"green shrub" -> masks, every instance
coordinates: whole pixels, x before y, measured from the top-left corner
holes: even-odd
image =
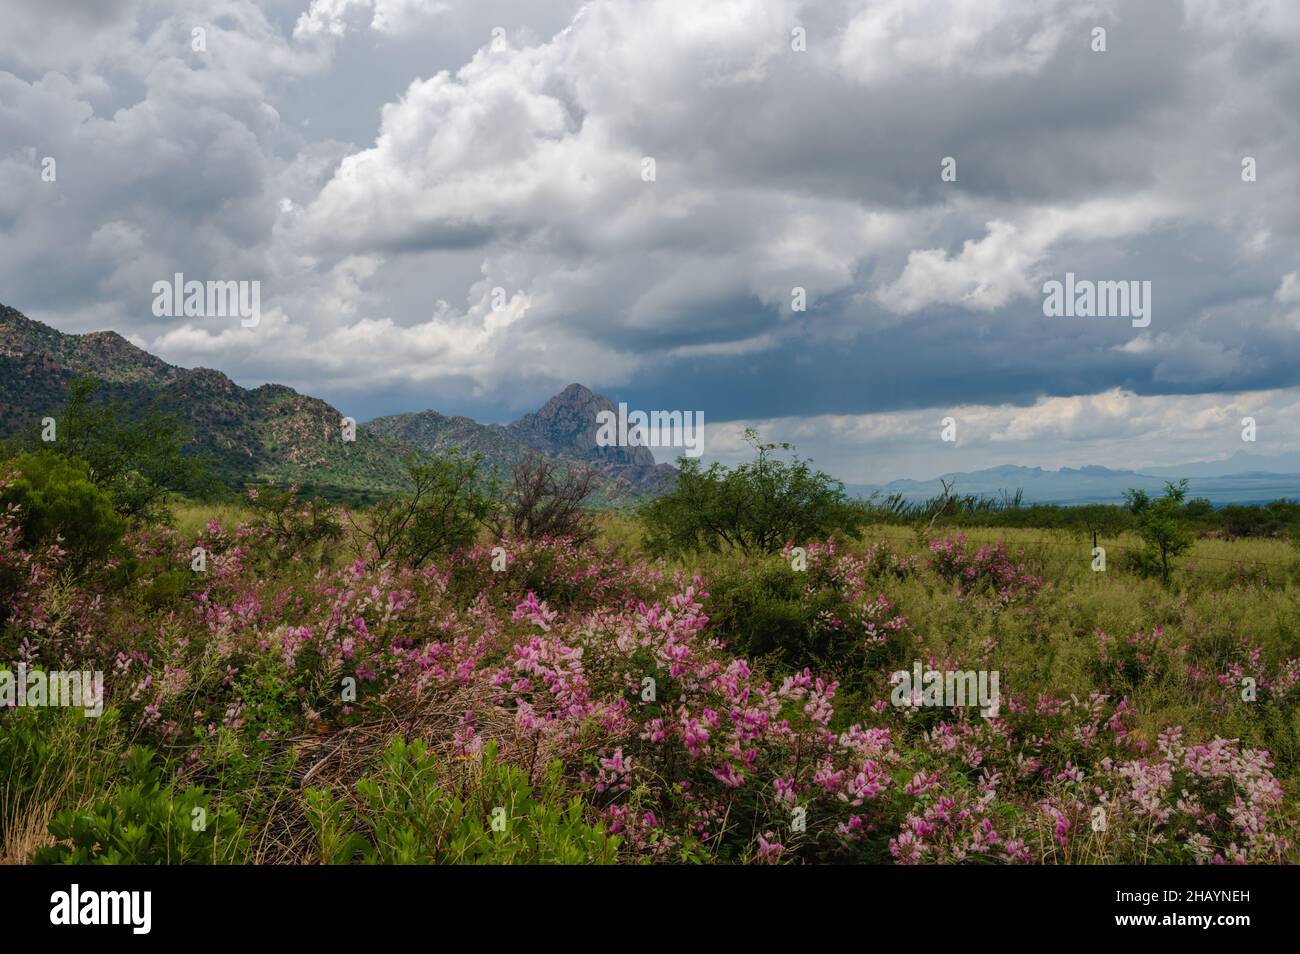
[[[115,511],[129,521],[162,522],[170,518],[168,503],[171,490],[202,491],[211,486],[205,475],[205,462],[185,452],[188,433],[175,416],[157,405],[131,408],[120,402],[103,400],[96,395],[102,383],[92,377],[80,377],[68,384],[66,405],[57,413],[57,439],[48,445],[39,440],[35,432],[29,432],[21,442],[29,451],[46,451],[87,462],[93,483],[107,494]]]
[[[234,696],[238,701],[241,733],[256,752],[266,751],[273,747],[272,740],[283,739],[301,728],[301,693],[306,691],[305,684],[310,681],[312,667],[307,664],[307,657],[302,658],[303,665],[290,669],[276,653],[249,656],[239,667],[239,671],[233,680]]]
[[[843,596],[834,589],[813,587],[805,574],[794,573],[785,560],[769,560],[755,566],[742,566],[711,581],[709,608],[714,631],[736,655],[751,659],[773,657],[785,668],[813,667],[820,672],[830,668],[831,661],[842,662],[858,640],[844,631],[818,625],[818,619],[833,616],[844,609]]]
[[[1145,549],[1131,555],[1132,565],[1147,576],[1158,572],[1165,583],[1169,581],[1170,561],[1190,548],[1193,542],[1192,534],[1183,524],[1181,518],[1188,483],[1185,478],[1176,485],[1171,482],[1166,482],[1164,495],[1153,500],[1142,490],[1130,490],[1126,494],[1130,509],[1137,519],[1137,532],[1144,539]]]
[[[883,601],[859,578],[847,579],[838,574],[833,560],[817,547],[808,556],[807,570],[795,573],[786,559],[745,560],[711,576],[708,605],[711,629],[735,656],[769,663],[782,673],[810,668],[814,673],[838,680],[845,692],[858,688],[891,659],[903,657],[908,644],[902,622],[889,602]]]
[[[1300,504],[1288,499],[1280,499],[1263,506],[1231,505],[1223,507],[1218,513],[1224,533],[1231,537],[1254,537],[1289,536],[1300,533]]]
[[[1089,504],[1065,509],[1065,518],[1069,526],[1086,537],[1091,536],[1099,539],[1112,538],[1130,527],[1133,521],[1132,513],[1120,507],[1103,504]]]
[[[265,532],[271,544],[270,554],[279,560],[293,559],[303,554],[314,554],[318,547],[336,544],[343,536],[343,526],[335,508],[322,499],[303,499],[299,493],[300,489],[297,485],[285,488],[266,486],[248,489],[247,497],[254,514],[252,524]]]
[[[23,543],[30,548],[58,540],[76,563],[83,563],[93,555],[105,553],[120,541],[126,529],[126,521],[115,512],[110,497],[92,482],[89,465],[85,461],[56,454],[50,450],[31,454],[21,454],[6,464],[6,468],[20,474],[0,495],[0,507],[15,503],[20,509]]]
[[[356,789],[366,810],[357,812],[324,790],[307,791],[308,815],[317,834],[320,856],[325,863],[346,863],[358,857],[366,864],[613,864],[621,839],[583,821],[583,800],[563,797],[560,763],[550,765],[536,792],[521,767],[497,763],[495,745],[486,746],[474,777],[456,794],[439,781],[439,762],[420,739],[408,744],[398,737],[384,753],[378,775],[358,781]]]
[[[793,457],[789,462],[773,458],[772,451],[791,449],[789,444],[760,443],[756,433],[748,428],[746,438],[756,452],[756,460],[729,469],[717,462],[704,470],[698,459],[680,458],[676,489],[646,505],[641,514],[647,528],[647,543],[652,551],[674,553],[706,549],[715,551],[733,547],[746,552],[774,553],[790,542],[801,543],[830,536],[835,530],[855,535],[867,516],[863,508],[848,501],[842,484],[820,471],[812,471],[808,461]]]
[[[84,809],[63,809],[50,822],[49,831],[60,843],[35,850],[32,859],[33,863],[77,865],[242,863],[248,859],[246,839],[237,815],[228,806],[213,810],[203,788],[192,786],[177,794],[146,748],[135,748],[127,760],[125,781]]]
[[[195,588],[194,573],[187,568],[166,570],[150,577],[141,594],[142,603],[149,609],[158,609],[175,605],[184,599]]]
[[[472,544],[480,527],[495,511],[495,479],[480,475],[481,455],[464,456],[454,452],[443,456],[412,457],[407,460],[408,492],[385,497],[360,519],[348,515],[353,528],[375,565],[390,561],[417,569],[429,559]]]

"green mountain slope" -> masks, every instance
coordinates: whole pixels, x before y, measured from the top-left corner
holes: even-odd
[[[486,463],[502,474],[528,453],[539,452],[572,466],[591,464],[600,470],[599,503],[620,503],[664,492],[674,484],[675,468],[655,462],[646,448],[598,448],[595,443],[595,413],[614,408],[610,401],[575,383],[554,397],[540,410],[504,427],[427,411],[383,417],[357,427],[355,442],[342,439],[342,413],[327,403],[274,383],[247,390],[220,372],[206,368],[186,369],[167,364],[113,332],[67,335],[0,304],[0,437],[9,436],[59,412],[67,385],[75,376],[90,374],[104,382],[103,396],[122,401],[137,414],[154,405],[176,415],[191,431],[190,451],[211,458],[214,477],[234,486],[260,482],[294,483],[327,496],[373,497],[403,486],[403,458],[413,450],[444,453],[454,448],[482,455]]]
[[[214,476],[235,486],[257,482],[298,483],[322,492],[368,496],[401,486],[402,458],[408,449],[393,439],[358,431],[355,443],[342,441],[342,414],[325,402],[275,384],[245,390],[220,372],[205,368],[183,369],[166,363],[111,332],[68,336],[0,305],[0,436],[9,436],[47,416],[57,417],[67,383],[78,375],[91,374],[104,382],[103,396],[121,401],[137,413],[155,405],[176,416],[191,430],[190,451],[211,458]]]

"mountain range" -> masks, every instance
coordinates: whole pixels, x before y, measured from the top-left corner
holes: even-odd
[[[605,503],[625,502],[660,493],[672,486],[676,471],[671,465],[657,463],[645,447],[599,447],[595,441],[597,412],[614,409],[614,403],[579,384],[571,384],[536,411],[508,425],[482,424],[463,417],[449,417],[432,410],[382,417],[356,427],[356,440],[343,440],[342,413],[326,402],[273,383],[246,390],[218,371],[202,368],[186,369],[168,364],[112,332],[67,335],[0,304],[0,437],[10,436],[60,409],[67,384],[76,376],[91,375],[103,381],[104,396],[123,402],[133,414],[154,406],[175,415],[190,429],[192,450],[210,459],[214,476],[234,486],[251,483],[294,483],[327,496],[373,497],[402,486],[404,459],[411,451],[445,452],[453,448],[482,455],[486,464],[502,473],[531,452],[550,456],[566,468],[591,465],[598,471],[596,499]]]
[[[648,447],[598,446],[596,418],[600,411],[616,411],[612,401],[575,382],[551,398],[537,411],[530,413],[507,425],[483,424],[461,416],[447,416],[431,410],[375,418],[363,427],[367,433],[391,439],[427,452],[444,452],[454,448],[482,454],[486,462],[505,468],[530,453],[539,453],[570,465],[590,465],[603,477],[605,499],[640,498],[666,492],[675,483],[676,467],[657,463]]]

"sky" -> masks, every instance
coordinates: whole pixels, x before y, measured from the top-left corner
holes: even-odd
[[[1300,4],[1289,0],[589,0],[0,0],[0,301],[70,334],[111,329],[170,363],[218,368],[244,387],[277,382],[325,399],[356,419],[425,408],[505,423],[576,381],[634,409],[703,412],[706,460],[743,460],[749,425],[848,482],[863,483],[999,465],[1133,467],[1300,450]],[[261,318],[155,316],[154,283],[180,272],[189,280],[260,282]],[[1046,317],[1044,283],[1077,279],[1151,283],[1149,326],[1121,317]],[[1256,420],[1255,443],[1242,441],[1242,418]]]

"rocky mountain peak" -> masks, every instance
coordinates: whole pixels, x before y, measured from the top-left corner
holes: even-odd
[[[655,460],[649,448],[630,446],[601,447],[597,443],[597,416],[600,411],[618,412],[612,401],[575,382],[551,398],[536,412],[525,415],[506,427],[507,432],[518,441],[545,454],[577,460],[611,464],[628,464],[640,466],[655,466]]]

